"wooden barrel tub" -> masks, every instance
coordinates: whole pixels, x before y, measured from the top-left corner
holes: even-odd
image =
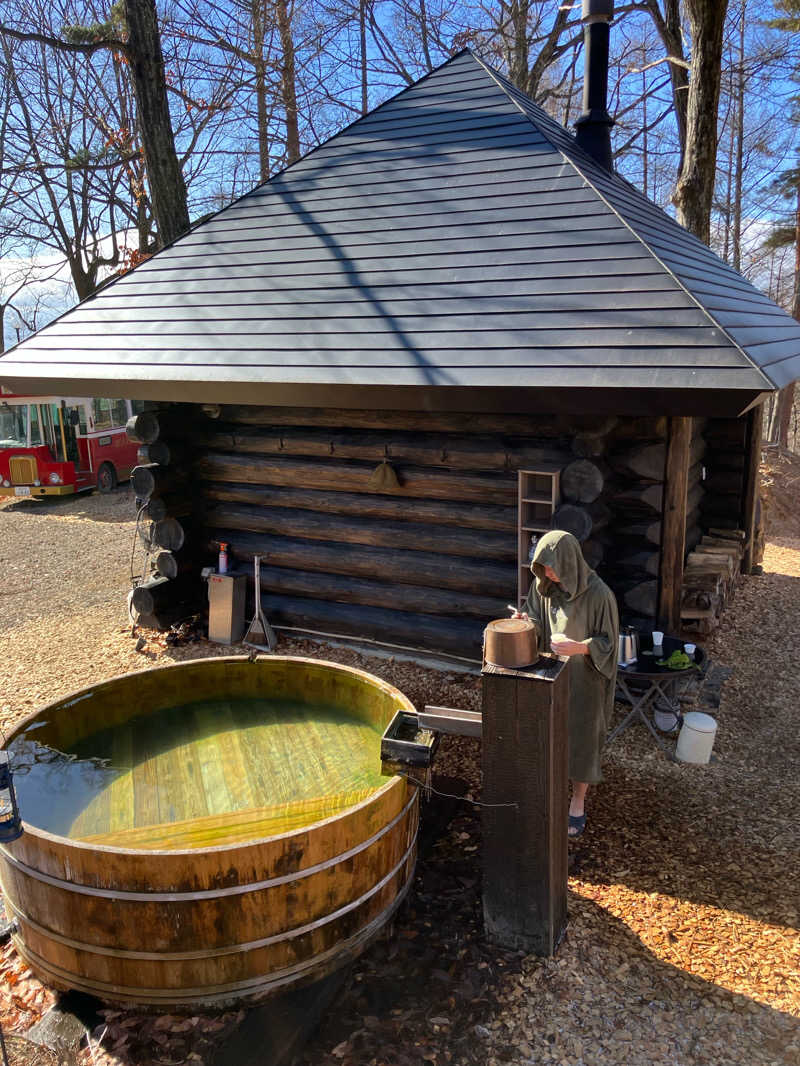
[[[100,789],[82,811],[80,802],[68,831],[50,832],[46,810],[31,821],[26,820],[26,790],[41,809],[41,782],[34,794],[34,776],[24,765],[14,771],[25,833],[17,841],[0,847],[0,879],[7,909],[16,920],[15,947],[43,982],[59,988],[73,988],[111,1002],[193,1009],[261,998],[295,983],[312,981],[338,968],[362,950],[391,917],[411,885],[416,856],[418,789],[402,776],[380,777],[380,734],[398,709],[414,709],[399,690],[358,669],[298,657],[212,658],[127,675],[86,689],[32,714],[9,739],[13,767],[33,749],[90,775],[108,773],[109,788]],[[282,757],[293,767],[285,781],[311,788],[314,768],[323,756],[306,737],[300,759],[285,737],[304,719],[302,704],[321,704],[328,743],[340,743],[344,753],[353,729],[375,733],[374,764],[346,773],[359,773],[358,788],[321,800],[303,794],[271,806],[254,806],[247,782],[276,755],[272,746],[245,766],[240,763],[258,729],[224,727],[238,706],[254,707],[264,696],[300,710],[287,712],[287,723],[281,722]],[[219,727],[200,734],[198,750],[170,747],[169,728],[150,716],[177,706],[201,707],[192,712],[198,721],[208,713]],[[187,819],[171,807],[164,818],[164,793],[183,796],[169,776],[195,782],[200,774],[206,791],[185,793],[207,804]],[[69,763],[71,752],[91,750],[93,737],[110,736],[114,759]],[[136,750],[128,772],[110,769],[114,765],[117,737]],[[56,792],[46,800],[53,811],[68,809],[70,796]],[[46,785],[52,765],[36,761]],[[146,735],[153,750],[139,750]]]

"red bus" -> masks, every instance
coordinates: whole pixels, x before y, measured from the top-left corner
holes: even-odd
[[[110,492],[120,480],[127,478],[136,463],[137,445],[129,441],[125,433],[127,419],[142,407],[140,403],[119,399],[74,398],[19,396],[2,392],[0,396],[0,496],[36,496],[65,495],[97,488],[100,492]]]

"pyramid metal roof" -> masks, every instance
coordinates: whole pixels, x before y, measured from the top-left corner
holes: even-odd
[[[541,108],[470,53],[464,51],[270,180],[245,195],[0,358],[0,379],[18,390],[187,400],[351,406],[606,410],[619,412],[739,413],[765,393],[800,376],[800,325],[621,177],[600,167]]]

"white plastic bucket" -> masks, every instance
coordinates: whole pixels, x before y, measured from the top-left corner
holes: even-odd
[[[717,726],[715,719],[706,713],[693,711],[688,713],[684,716],[683,725],[677,741],[675,756],[678,760],[689,763],[705,764],[709,762],[714,742]]]

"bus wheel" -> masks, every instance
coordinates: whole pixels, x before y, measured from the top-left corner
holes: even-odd
[[[115,470],[112,464],[108,462],[104,462],[98,469],[97,480],[97,487],[99,492],[104,494],[109,493],[115,489],[117,485],[117,478]]]

